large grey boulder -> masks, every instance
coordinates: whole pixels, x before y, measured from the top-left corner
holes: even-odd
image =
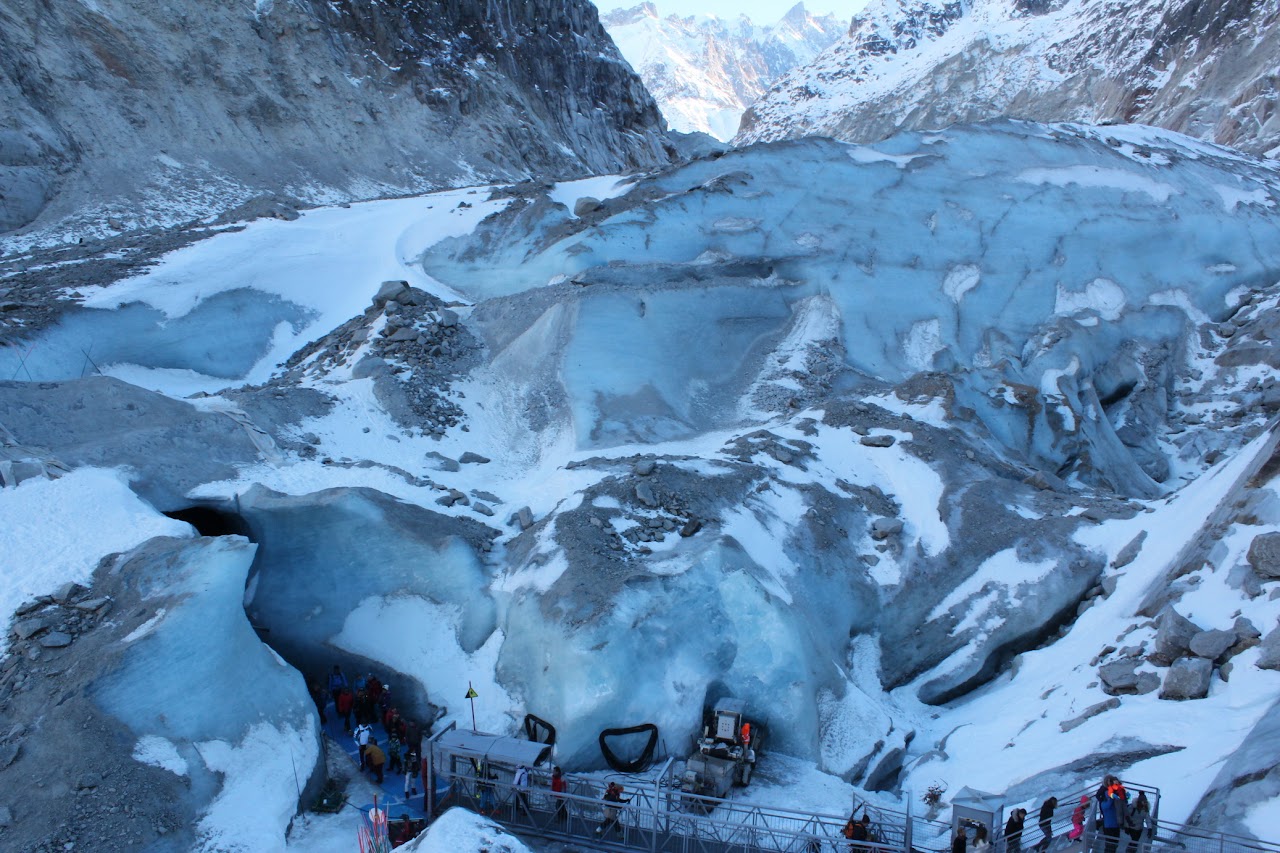
[[[1151,662],[1161,666],[1169,666],[1176,660],[1190,653],[1190,641],[1196,635],[1202,632],[1200,628],[1177,612],[1171,605],[1167,605],[1157,618],[1157,630],[1154,644],[1155,648],[1148,658]]]
[[[1224,658],[1227,652],[1237,641],[1237,634],[1233,631],[1215,629],[1196,634],[1190,641],[1189,646],[1191,652],[1199,657],[1214,661]]]
[[[1255,536],[1248,551],[1247,558],[1249,563],[1257,574],[1263,578],[1272,579],[1280,579],[1280,532],[1269,532]]]
[[[1181,658],[1173,663],[1166,674],[1160,694],[1160,699],[1183,700],[1204,698],[1208,694],[1213,668],[1213,661],[1203,658]]]
[[[1261,669],[1280,670],[1280,627],[1276,627],[1261,641],[1260,654],[1256,664]]]
[[[1099,667],[1099,676],[1104,692],[1111,696],[1137,693],[1138,677],[1136,669],[1140,661],[1136,659],[1126,659],[1105,664]]]

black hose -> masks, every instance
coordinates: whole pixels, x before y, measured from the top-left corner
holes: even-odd
[[[615,728],[602,730],[599,736],[599,743],[603,756],[612,769],[625,773],[634,773],[640,771],[652,761],[658,741],[659,731],[655,724],[647,723],[636,726],[624,728]],[[623,761],[608,747],[607,738],[642,733],[649,732],[647,744],[638,758],[632,761]]]
[[[524,729],[528,740],[549,745],[554,745],[556,741],[556,729],[552,724],[532,714],[526,714],[524,721]]]

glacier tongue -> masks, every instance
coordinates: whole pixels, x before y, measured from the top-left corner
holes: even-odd
[[[854,146],[818,139],[746,148],[624,182],[558,186],[530,183],[361,210],[365,232],[384,221],[397,237],[350,249],[374,274],[345,291],[319,246],[333,239],[320,227],[298,232],[296,281],[272,281],[273,292],[335,324],[270,380],[176,406],[167,419],[213,437],[224,456],[175,475],[172,454],[140,452],[134,441],[80,441],[81,418],[51,424],[59,399],[111,411],[110,432],[131,436],[130,407],[155,402],[115,380],[3,384],[6,464],[47,453],[134,467],[136,488],[169,503],[225,501],[259,542],[247,591],[222,577],[215,588],[241,620],[241,605],[288,661],[314,673],[337,661],[390,675],[407,708],[458,720],[467,681],[482,689],[481,724],[509,731],[526,710],[558,727],[558,761],[575,768],[599,766],[599,729],[657,722],[676,753],[698,726],[705,702],[733,693],[772,722],[772,744],[867,789],[890,790],[939,778],[1025,794],[1038,784],[1077,785],[1103,761],[1191,778],[1169,808],[1187,816],[1222,754],[1256,755],[1246,732],[1275,700],[1263,651],[1241,640],[1236,667],[1211,684],[1203,709],[1238,712],[1240,725],[1205,736],[1175,725],[1183,711],[1149,691],[1111,695],[1097,668],[1117,664],[1145,686],[1165,673],[1144,657],[1157,630],[1147,619],[1171,602],[1203,628],[1269,635],[1277,613],[1249,559],[1253,535],[1280,527],[1265,439],[1248,445],[1280,403],[1275,340],[1280,340],[1280,174],[1221,149],[1145,128],[996,123]],[[138,746],[149,770],[195,765],[178,732],[145,732],[174,742]],[[153,363],[190,354],[190,343],[141,331]],[[222,329],[235,321],[221,285],[193,301]],[[393,283],[364,310],[384,273],[411,264],[412,288]],[[127,291],[157,308],[164,283],[141,277]],[[244,328],[253,352],[270,351],[267,328]],[[243,255],[245,280],[280,262]],[[217,748],[209,760],[234,768],[233,748]],[[252,442],[235,431],[256,421],[261,434]]]

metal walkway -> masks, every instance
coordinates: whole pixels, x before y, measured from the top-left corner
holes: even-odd
[[[877,841],[852,843],[841,834],[848,815],[818,814],[684,794],[678,788],[671,758],[652,778],[629,782],[615,820],[605,813],[604,781],[566,775],[567,793],[552,794],[548,773],[532,770],[529,788],[518,789],[513,785],[514,768],[491,764],[486,769],[497,778],[480,779],[481,756],[438,748],[439,733],[423,746],[431,757],[424,781],[428,782],[429,819],[454,806],[481,813],[518,834],[578,843],[599,850],[663,853],[944,853],[950,850],[951,824],[861,803],[854,804],[858,814],[869,813]],[[1123,831],[1114,850],[1108,849],[1104,834],[1092,824],[1093,808],[1089,809],[1082,841],[1067,841],[1071,815],[1082,796],[1092,799],[1093,789],[1060,796],[1048,853],[1280,853],[1280,845],[1159,821],[1157,831],[1134,843]],[[994,835],[993,853],[1029,852],[1042,840],[1037,820],[1040,803],[1006,803],[1006,808],[1025,807],[1028,813],[1019,849],[1003,838],[1003,812]],[[1152,801],[1152,816],[1158,819],[1159,789],[1125,782],[1131,793],[1146,792]]]

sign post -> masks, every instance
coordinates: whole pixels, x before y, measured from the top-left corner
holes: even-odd
[[[475,713],[474,699],[478,698],[478,694],[474,689],[474,688],[469,680],[468,686],[468,690],[465,696],[471,702],[471,711],[473,727],[472,728],[473,733],[477,731]]]

